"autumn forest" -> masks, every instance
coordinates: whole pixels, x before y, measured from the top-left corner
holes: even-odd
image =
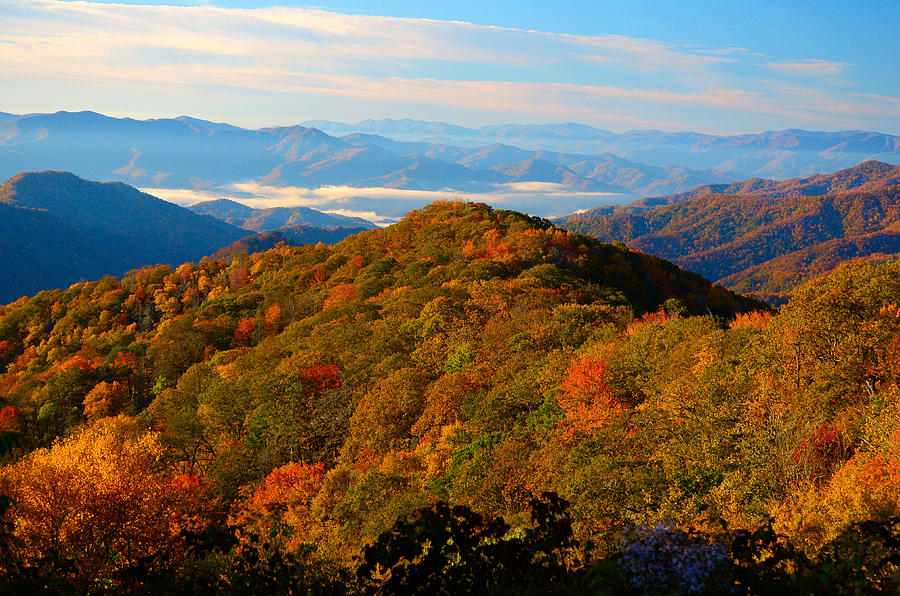
[[[898,589],[900,542],[900,262],[886,258],[850,262],[798,286],[780,309],[732,293],[657,257],[561,229],[539,218],[457,201],[433,203],[387,228],[360,232],[334,245],[277,246],[263,252],[238,251],[176,266],[157,266],[37,294],[0,307],[0,426],[5,465],[0,472],[4,514],[0,537],[0,590],[6,593],[453,594],[459,593],[688,594],[859,594]]]

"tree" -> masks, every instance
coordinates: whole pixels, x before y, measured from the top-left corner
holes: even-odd
[[[110,383],[104,381],[97,384],[84,398],[84,410],[85,416],[91,419],[96,419],[115,415],[119,413],[124,405],[128,394],[128,389],[126,385],[117,381]]]
[[[318,492],[325,474],[325,465],[321,462],[314,464],[290,463],[272,471],[250,495],[237,504],[229,518],[229,524],[237,527],[238,534],[248,541],[250,535],[257,535],[287,552],[295,551],[303,542],[310,542],[315,525],[310,518],[310,507],[313,499]]]
[[[532,526],[513,533],[503,519],[483,516],[464,506],[452,507],[443,501],[398,520],[393,527],[364,549],[357,572],[364,592],[370,594],[460,594],[467,593],[526,594],[577,593],[582,569],[577,556],[580,545],[573,538],[571,522],[566,512],[569,503],[553,493],[544,493],[540,499],[530,500]]]
[[[557,396],[557,401],[566,415],[566,426],[569,432],[593,429],[605,425],[611,418],[626,409],[614,396],[606,380],[607,364],[602,358],[584,357],[572,361],[561,386],[562,391]]]
[[[176,562],[185,549],[184,532],[198,530],[204,526],[205,490],[196,477],[167,475],[163,462],[163,449],[155,433],[140,433],[132,419],[121,416],[102,420],[45,449],[35,451],[25,459],[2,470],[2,492],[11,496],[14,505],[8,513],[13,523],[13,553],[25,565],[49,565],[56,573],[69,579],[81,590],[162,553]]]

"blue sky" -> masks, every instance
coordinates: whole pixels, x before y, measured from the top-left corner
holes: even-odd
[[[561,2],[378,2],[344,1],[313,4],[227,0],[204,2],[68,2],[57,0],[4,0],[0,5],[0,110],[14,113],[89,109],[113,115],[147,118],[185,114],[255,127],[321,119],[348,121],[383,117],[437,120],[472,126],[508,122],[535,123],[577,121],[615,131],[647,128],[735,133],[795,127],[820,130],[863,129],[900,134],[900,3],[895,1],[839,2]]]

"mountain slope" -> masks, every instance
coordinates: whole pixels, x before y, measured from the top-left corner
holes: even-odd
[[[711,279],[746,292],[765,292],[773,300],[782,301],[794,285],[844,260],[896,252],[893,232],[900,224],[900,167],[876,162],[867,163],[829,175],[780,182],[753,180],[713,189],[726,191],[709,194],[707,186],[677,197],[674,202],[651,208],[647,200],[615,210],[595,210],[566,218],[560,223],[569,228],[608,241],[619,240],[637,248],[672,260]]]
[[[0,303],[5,303],[24,295],[31,294],[43,289],[66,287],[79,280],[98,278],[108,273],[122,273],[130,267],[119,251],[110,251],[110,245],[102,235],[92,235],[84,232],[46,211],[18,207],[0,202],[0,272],[4,281],[0,286]]]
[[[507,176],[514,182],[525,182],[530,181],[554,183],[574,188],[579,190],[601,192],[627,192],[623,188],[602,183],[579,175],[571,169],[540,158],[535,157],[524,161],[496,166],[491,169]]]
[[[21,173],[0,185],[3,225],[10,229],[9,235],[4,235],[4,252],[17,251],[22,259],[4,260],[1,266],[5,277],[14,276],[16,268],[25,267],[30,271],[27,284],[8,284],[1,299],[9,300],[22,294],[69,284],[80,279],[108,274],[120,274],[129,269],[160,263],[174,264],[197,260],[246,235],[244,231],[207,216],[203,216],[141,192],[122,183],[101,183],[84,180],[66,172]]]
[[[26,450],[52,445],[16,460],[3,470],[4,490],[12,496],[9,559],[41,579],[49,565],[56,583],[127,592],[150,574],[143,560],[103,575],[81,561],[119,562],[118,551],[95,547],[95,535],[117,536],[104,511],[159,524],[163,545],[150,570],[161,585],[212,593],[272,593],[272,585],[326,593],[409,593],[424,584],[388,584],[383,570],[437,579],[435,593],[472,593],[472,575],[517,580],[488,585],[481,593],[555,593],[646,593],[646,563],[681,581],[685,551],[716,574],[692,573],[707,593],[828,593],[851,577],[861,593],[890,592],[889,578],[876,584],[846,569],[869,554],[869,536],[892,536],[896,514],[900,381],[896,358],[900,324],[900,262],[845,267],[806,286],[783,312],[734,312],[761,308],[654,257],[560,230],[545,221],[480,205],[438,202],[385,229],[363,232],[333,246],[281,247],[232,259],[141,270],[122,280],[107,278],[0,307],[0,400],[9,405],[2,422],[23,433]],[[37,542],[29,531],[66,513],[66,533],[52,523]],[[80,497],[45,501],[54,490]],[[887,576],[894,568],[882,563],[871,575]],[[54,557],[59,544],[70,548],[63,562]],[[783,567],[772,571],[772,544]],[[298,554],[298,544],[316,544],[315,551]],[[87,453],[103,467],[83,465]]]
[[[864,260],[883,260],[887,257],[900,254],[900,229],[890,229],[842,238],[836,238],[783,255],[776,257],[758,265],[752,266],[721,279],[721,284],[743,294],[752,294],[758,298],[777,303],[783,302],[787,295],[786,289],[797,287],[806,280],[817,277],[833,270],[845,262]]]
[[[690,191],[673,195],[648,198],[630,205],[631,210],[636,210],[639,205],[655,206],[674,203],[708,194],[749,194],[766,197],[813,196],[853,190],[875,190],[900,183],[900,166],[870,160],[853,167],[829,174],[818,174],[807,177],[784,180],[751,179],[728,184],[701,185]]]
[[[123,243],[119,248],[130,253],[144,265],[159,262],[179,263],[198,259],[245,235],[234,227],[213,218],[201,216],[174,204],[161,200],[122,183],[102,183],[85,180],[66,172],[22,173],[6,181],[0,188],[0,201],[12,205],[46,210],[72,225],[87,231],[99,231]]]

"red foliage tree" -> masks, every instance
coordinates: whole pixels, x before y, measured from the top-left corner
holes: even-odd
[[[252,317],[247,317],[240,320],[238,323],[234,333],[233,345],[236,347],[246,347],[250,345],[252,341],[252,335],[256,328],[256,320]]]
[[[300,374],[302,384],[307,391],[316,396],[320,396],[330,390],[340,387],[340,371],[336,364],[332,364],[326,365],[322,364],[313,366],[303,370]]]
[[[8,362],[11,358],[13,354],[13,347],[9,340],[2,340],[0,343],[0,362]]]
[[[807,435],[795,449],[791,457],[802,474],[815,482],[827,479],[833,470],[849,456],[850,445],[843,432],[838,426],[830,424],[823,424]]]
[[[21,412],[14,405],[6,405],[0,412],[0,431],[16,431],[20,429],[22,420]]]

